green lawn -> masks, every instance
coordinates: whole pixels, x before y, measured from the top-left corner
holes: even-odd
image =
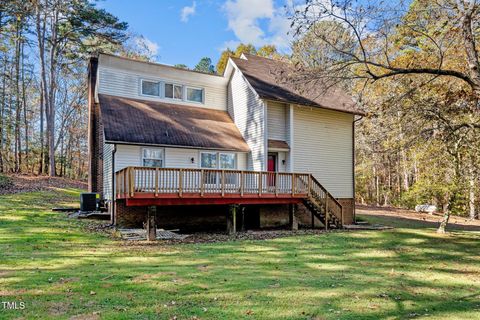
[[[48,192],[0,196],[0,301],[25,301],[25,310],[2,310],[0,304],[0,319],[28,318],[123,319],[224,319],[480,319],[480,233],[457,232],[443,236],[437,235],[433,229],[421,229],[409,226],[382,232],[351,232],[284,238],[265,241],[244,241],[210,244],[163,246],[159,245],[127,244],[84,231],[80,221],[67,219],[64,214],[48,211],[51,206],[66,205],[78,198],[78,190],[60,190]]]

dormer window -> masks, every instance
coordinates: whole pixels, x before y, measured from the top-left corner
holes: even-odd
[[[141,91],[142,95],[154,96],[159,97],[160,95],[160,84],[159,82],[144,80],[142,80],[141,83]]]
[[[169,83],[166,83],[165,86],[165,98],[175,99],[180,100],[182,100],[183,96],[183,87],[180,85],[173,84]]]
[[[162,99],[168,99],[187,102],[198,103],[203,104],[205,101],[205,89],[200,87],[195,87],[180,83],[175,83],[163,80],[156,81],[151,79],[140,79],[140,95],[144,96],[155,97]]]
[[[187,87],[186,90],[186,100],[192,102],[204,103],[203,102],[203,89]]]

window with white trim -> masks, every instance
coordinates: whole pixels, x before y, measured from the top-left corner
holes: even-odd
[[[164,161],[164,154],[163,149],[151,148],[143,148],[142,153],[142,165],[145,167],[163,167]]]
[[[219,168],[221,169],[225,169],[234,170],[236,167],[235,158],[235,154],[233,153],[219,153],[219,160],[220,158],[219,164]]]
[[[165,98],[167,98],[181,100],[183,99],[183,87],[180,85],[169,83],[165,83]]]
[[[155,96],[160,96],[160,83],[158,82],[146,80],[141,79],[141,91],[142,95]]]
[[[192,102],[204,103],[203,102],[203,89],[190,87],[186,87],[186,100]]]
[[[201,168],[208,169],[233,170],[236,169],[236,157],[235,153],[211,152],[201,152],[201,160],[200,162]],[[215,184],[220,181],[218,172],[207,172],[204,177],[205,183],[210,184]],[[235,183],[235,177],[231,175],[226,175],[226,183],[231,184]]]
[[[218,164],[217,157],[217,153],[209,152],[202,152],[201,155],[201,160],[200,162],[201,168],[210,169],[217,169]],[[216,184],[217,182],[217,173],[215,172],[206,172],[204,176],[204,183],[209,184]]]

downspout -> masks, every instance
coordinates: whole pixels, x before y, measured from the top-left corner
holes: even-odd
[[[355,167],[355,126],[356,122],[357,122],[364,118],[361,114],[360,117],[352,122],[352,174],[353,180],[352,178],[353,188],[353,223],[356,224],[356,196]],[[355,119],[355,114],[354,117]]]
[[[112,175],[111,179],[112,183],[111,192],[111,221],[112,225],[115,225],[115,195],[115,168],[115,155],[117,150],[117,146],[115,143],[112,152],[112,170],[111,175]]]

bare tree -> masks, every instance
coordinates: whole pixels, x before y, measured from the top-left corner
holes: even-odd
[[[374,1],[361,2],[352,0],[307,0],[305,6],[295,9],[292,24],[296,36],[300,37],[308,32],[314,33],[318,40],[331,50],[331,59],[312,71],[316,78],[328,81],[334,81],[350,79],[362,79],[369,83],[382,79],[405,75],[426,75],[451,77],[459,80],[471,89],[471,98],[478,100],[480,96],[480,66],[476,49],[476,40],[480,35],[480,8],[476,0],[450,0],[436,1],[420,0],[411,5],[402,2]],[[419,58],[417,62],[413,59],[404,60],[399,57],[399,51]],[[451,60],[450,53],[462,49],[461,61],[455,54],[456,61]],[[332,41],[332,33],[336,33],[338,38],[349,39],[344,41]]]

